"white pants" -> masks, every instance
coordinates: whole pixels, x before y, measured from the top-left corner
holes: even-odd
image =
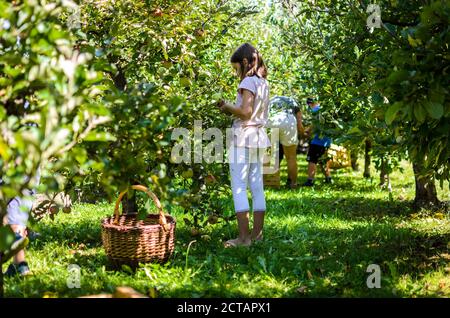
[[[253,212],[265,212],[266,208],[263,183],[262,166],[262,160],[265,149],[251,148],[231,146],[229,153],[229,160],[231,180],[231,185],[233,196],[234,205],[236,213],[245,212],[250,211],[249,202],[247,194],[247,187],[250,188],[252,194]]]

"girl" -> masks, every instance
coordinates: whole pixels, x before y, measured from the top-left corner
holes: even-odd
[[[260,54],[252,45],[245,43],[236,50],[230,60],[232,65],[241,81],[238,87],[237,99],[235,106],[222,100],[217,103],[222,112],[231,114],[234,118],[232,128],[232,138],[229,150],[231,185],[235,210],[237,217],[239,232],[238,238],[230,240],[225,243],[225,247],[238,246],[249,246],[253,240],[261,240],[266,206],[263,186],[262,167],[262,159],[265,149],[271,144],[264,128],[268,120],[269,88],[267,80],[267,69]],[[252,193],[253,211],[253,229],[251,233],[249,227],[249,201],[247,195],[247,188],[248,184]]]

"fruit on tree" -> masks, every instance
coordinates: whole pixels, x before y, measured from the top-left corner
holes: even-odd
[[[222,100],[222,93],[216,93],[212,95],[212,99],[214,102],[218,102],[218,101]]]
[[[163,14],[162,10],[159,8],[158,8],[153,11],[153,15],[156,17],[161,17]]]
[[[180,79],[180,84],[185,87],[189,87],[191,85],[191,81],[188,78],[184,77]]]
[[[170,68],[172,65],[173,64],[169,61],[166,61],[162,62],[162,65],[166,68]]]
[[[203,37],[205,33],[205,31],[201,29],[199,29],[195,31],[196,35],[200,37]]]
[[[215,215],[210,215],[208,218],[208,223],[212,224],[216,224],[218,221],[218,217]]]
[[[51,206],[50,204],[49,211],[52,214],[57,214],[59,210],[59,207],[57,205],[53,204]]]
[[[185,170],[182,174],[182,177],[185,178],[192,178],[193,176],[193,170],[191,169],[187,169],[189,170]]]
[[[205,183],[208,184],[213,184],[217,182],[217,180],[214,175],[210,175],[212,174],[208,175],[205,178]]]

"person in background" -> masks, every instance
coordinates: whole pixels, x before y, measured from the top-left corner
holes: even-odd
[[[25,189],[22,196],[17,196],[10,200],[7,206],[6,224],[10,226],[15,235],[15,242],[25,239],[28,235],[27,226],[28,219],[32,209],[34,197],[37,192],[33,189]],[[25,258],[25,250],[20,250],[13,258],[12,262],[8,267],[4,275],[8,277],[17,275],[24,276],[29,275],[31,272]],[[40,178],[40,169],[38,169],[35,178],[35,185],[39,184]]]
[[[331,161],[326,158],[323,158],[331,144],[331,138],[324,136],[320,137],[318,133],[315,133],[313,139],[310,141],[307,155],[308,167],[308,177],[307,181],[302,186],[313,186],[314,184],[317,164],[321,161],[321,165],[325,160],[324,165],[325,183],[329,184],[332,183],[330,168]],[[306,102],[311,113],[313,117],[317,117],[319,113],[321,108],[320,103],[312,98],[307,98]],[[314,124],[306,130],[306,135],[311,135],[311,131],[313,132],[318,129],[317,124],[318,120],[315,120],[315,124]]]
[[[287,187],[293,189],[297,187],[297,176],[298,172],[297,161],[297,157],[298,135],[303,135],[304,131],[302,123],[302,114],[299,106],[296,101],[292,98],[284,96],[275,96],[270,101],[270,106],[268,128],[279,128],[279,139],[282,150],[282,154],[286,157],[288,172]],[[282,156],[280,156],[280,163],[282,159]]]

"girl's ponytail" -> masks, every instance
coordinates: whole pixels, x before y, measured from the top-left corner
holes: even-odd
[[[264,78],[267,78],[267,68],[259,51],[254,48],[251,44],[245,43],[238,48],[233,54],[230,59],[231,63],[239,63],[241,66],[241,71],[243,78],[247,76],[256,76]],[[248,62],[248,66],[245,68],[243,63],[244,57]]]
[[[262,57],[262,56],[258,50],[256,50],[256,59],[255,63],[256,69],[256,74],[258,77],[267,78],[267,68]]]

